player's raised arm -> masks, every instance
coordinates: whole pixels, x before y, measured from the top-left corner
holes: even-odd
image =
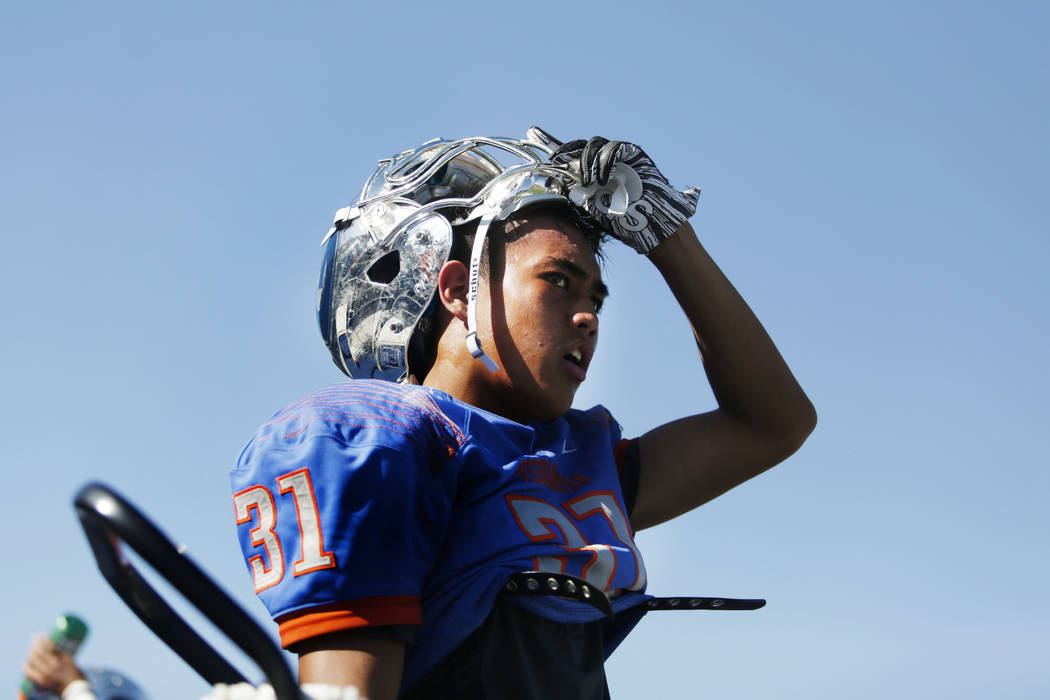
[[[637,499],[631,520],[636,529],[652,526],[695,508],[784,460],[800,446],[816,425],[815,410],[753,312],[700,244],[687,218],[694,212],[698,190],[675,191],[644,152],[635,145],[598,138],[564,144],[553,158],[577,172],[585,185],[575,192],[575,198],[614,236],[645,255],[656,265],[691,323],[709,381],[719,405],[716,410],[687,417],[656,428],[639,438],[640,472]]]
[[[664,277],[691,322],[701,351],[705,370],[720,408],[665,424],[642,436],[640,447],[641,464],[638,497],[633,519],[638,529],[660,523],[708,501],[787,458],[798,449],[816,425],[816,412],[755,315],[701,246],[688,222],[648,255]]]

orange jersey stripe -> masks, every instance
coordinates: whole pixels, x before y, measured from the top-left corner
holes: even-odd
[[[310,608],[287,615],[277,619],[282,647],[287,648],[306,639],[326,634],[360,627],[386,625],[422,625],[421,604],[418,596],[403,595],[365,598]]]

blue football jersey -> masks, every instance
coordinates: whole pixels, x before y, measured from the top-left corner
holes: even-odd
[[[556,420],[522,425],[476,408],[430,388],[359,379],[327,387],[282,410],[258,430],[243,451],[231,477],[239,539],[258,595],[278,624],[283,647],[329,632],[373,625],[419,625],[415,638],[407,648],[403,687],[409,687],[484,621],[510,574],[528,570],[557,571],[581,577],[608,593],[617,612],[645,600],[646,572],[624,506],[615,458],[621,430],[606,409],[573,410]],[[597,608],[570,600],[543,595],[513,600],[538,616],[557,621],[586,622],[602,617]]]

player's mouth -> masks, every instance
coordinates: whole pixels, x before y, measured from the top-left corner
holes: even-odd
[[[565,366],[573,377],[582,383],[586,378],[586,370],[590,360],[589,353],[583,348],[578,347],[563,356],[563,361]]]

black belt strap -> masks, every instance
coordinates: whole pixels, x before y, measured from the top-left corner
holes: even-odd
[[[584,580],[567,574],[536,571],[527,571],[511,575],[504,587],[506,594],[527,596],[550,595],[572,599],[596,607],[609,617],[613,615],[611,601],[605,593]],[[754,610],[764,607],[767,602],[763,599],[741,599],[714,597],[686,597],[658,597],[647,600],[645,606],[647,610]]]
[[[584,580],[571,575],[538,571],[529,571],[511,575],[504,587],[506,593],[525,596],[550,595],[573,599],[596,607],[606,615],[611,617],[613,613],[610,599],[605,593]]]
[[[766,606],[766,599],[748,599],[685,597],[658,597],[646,601],[646,606],[651,610],[755,610]]]

